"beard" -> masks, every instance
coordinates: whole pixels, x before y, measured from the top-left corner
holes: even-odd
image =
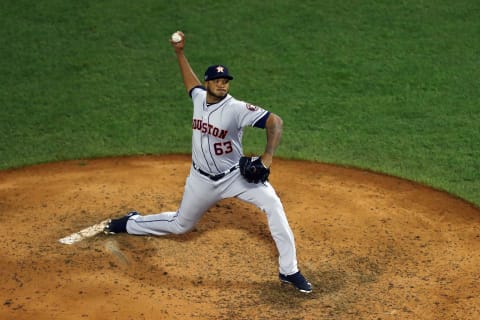
[[[208,87],[207,86],[207,91],[208,95],[209,95],[219,100],[221,100],[227,96],[228,92],[228,91],[223,92],[225,93],[218,94],[214,92]]]

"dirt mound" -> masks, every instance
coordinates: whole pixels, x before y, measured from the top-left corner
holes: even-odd
[[[190,165],[189,156],[149,156],[54,163],[0,172],[0,319],[355,319],[478,319],[480,314],[480,284],[478,275],[480,239],[480,209],[449,195],[406,181],[373,173],[310,162],[275,160],[270,179],[283,202],[296,239],[299,265],[314,287],[312,294],[302,294],[278,281],[277,256],[263,213],[256,208],[233,199],[221,201],[204,216],[193,232],[181,236],[143,237],[124,235],[107,236],[102,234],[71,245],[60,244],[59,239],[112,216],[123,215],[132,208],[145,214],[177,209]]]

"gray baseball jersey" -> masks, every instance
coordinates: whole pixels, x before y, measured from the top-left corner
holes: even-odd
[[[206,101],[206,92],[204,88],[200,87],[196,87],[190,91],[193,103],[193,119],[192,126],[193,130],[192,139],[192,159],[196,166],[204,171],[214,175],[228,171],[237,164],[240,158],[243,154],[242,145],[243,128],[247,126],[252,126],[266,119],[269,113],[265,110],[259,107],[235,99],[229,94],[218,103],[207,106]]]

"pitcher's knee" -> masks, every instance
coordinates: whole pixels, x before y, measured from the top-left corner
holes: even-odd
[[[177,235],[184,234],[192,230],[194,226],[194,224],[182,224],[176,223],[176,225],[172,233],[177,234]]]
[[[268,213],[269,212],[273,213],[274,212],[282,212],[284,211],[283,206],[279,198],[277,197],[275,197],[270,200],[267,205],[264,205],[261,209],[266,212]]]

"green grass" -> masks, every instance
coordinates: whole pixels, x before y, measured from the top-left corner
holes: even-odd
[[[364,1],[219,1],[213,2],[140,0],[133,1],[3,1],[0,5],[0,169],[60,160],[135,154],[190,153],[191,104],[183,88],[174,54],[168,42],[169,35],[179,28],[188,35],[186,53],[194,69],[201,75],[207,66],[214,63],[226,63],[236,78],[230,87],[234,96],[264,107],[282,116],[285,122],[284,136],[277,156],[295,159],[307,159],[369,169],[402,177],[445,190],[476,204],[480,204],[480,41],[480,3],[475,1]],[[246,151],[258,153],[263,150],[264,134],[248,129],[245,137]]]

